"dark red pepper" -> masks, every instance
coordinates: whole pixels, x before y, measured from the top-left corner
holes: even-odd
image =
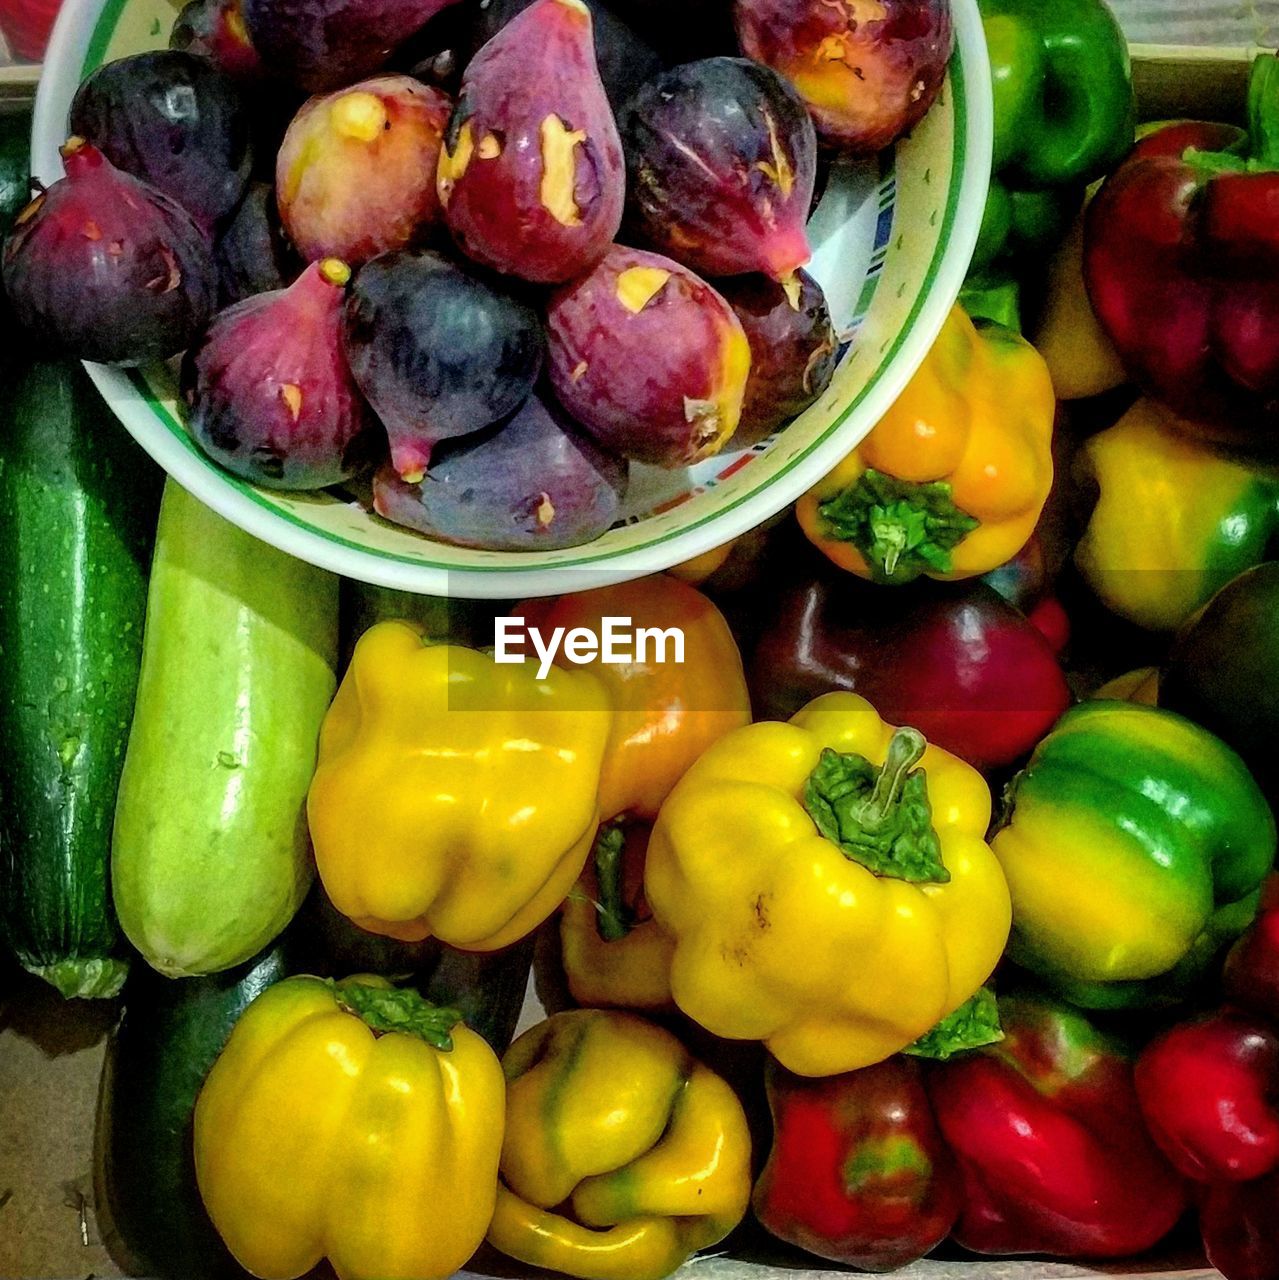
[[[1010,765],[1031,749],[1069,706],[1071,696],[1052,644],[1027,618],[987,583],[919,584],[887,590],[876,585],[821,576],[788,592],[762,631],[750,665],[752,697],[757,718],[787,719],[814,697],[836,690],[853,690],[870,700],[886,721],[917,727],[929,740],[983,770]]]
[[[1224,975],[1224,988],[1227,999],[1234,1004],[1263,1016],[1279,1027],[1279,876],[1274,876],[1268,883],[1263,893],[1262,907],[1252,926],[1238,939],[1227,958]]]
[[[1270,453],[1279,452],[1279,60],[1265,54],[1254,65],[1249,97],[1250,134],[1217,124],[1179,123],[1145,138],[1104,185],[1087,212],[1085,278],[1093,307],[1136,381],[1192,421],[1204,436]]]
[[[1135,1080],[1141,1108],[1152,1136],[1167,1158],[1185,1175],[1202,1182],[1244,1181],[1261,1177],[1279,1167],[1279,1036],[1267,1023],[1247,1013],[1224,1010],[1174,1027],[1151,1042],[1137,1060]]]
[[[1042,1253],[1071,1257],[1114,1257],[1144,1252],[1172,1229],[1186,1205],[1185,1186],[1151,1141],[1142,1123],[1129,1057],[1076,1011],[1041,997],[1015,996],[999,1000],[1004,1042],[934,1068],[928,1087],[941,1133],[959,1163],[964,1183],[964,1210],[952,1235],[963,1247],[982,1254]]]
[[[1208,1260],[1228,1280],[1275,1280],[1279,1270],[1279,1172],[1262,1179],[1245,1183],[1221,1183],[1209,1189],[1200,1207],[1200,1228]]]
[[[899,1056],[863,1070],[831,1078],[800,1078],[771,1063],[766,1079],[774,1126],[773,1147],[752,1199],[757,1218],[771,1234],[823,1258],[878,1272],[896,1269],[924,1256],[947,1236],[960,1210],[960,1184],[956,1166],[940,1137],[917,1061]]]

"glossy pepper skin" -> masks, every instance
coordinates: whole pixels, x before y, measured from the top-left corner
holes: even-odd
[[[979,0],[992,66],[995,118],[994,176],[974,266],[980,268],[1003,256],[1049,249],[1059,240],[1081,202],[1084,188],[1121,160],[1133,143],[1136,114],[1127,41],[1105,0]]]
[[[920,1065],[908,1057],[896,1056],[855,1072],[821,1079],[800,1078],[769,1062],[766,1084],[774,1131],[773,1146],[751,1200],[756,1217],[771,1234],[818,1256],[873,1272],[891,1271],[923,1257],[946,1238],[961,1212],[960,1172],[937,1127]]]
[[[431,936],[466,950],[496,950],[528,934],[559,906],[583,867],[598,824],[597,790],[612,714],[605,688],[591,675],[553,670],[540,682],[532,664],[499,666],[488,655],[458,646],[429,644],[418,626],[384,621],[363,635],[321,730],[317,767],[308,798],[308,815],[318,870],[334,905],[362,928],[410,942]]]
[[[1242,756],[1274,806],[1279,800],[1279,763],[1274,746],[1279,737],[1279,682],[1275,678],[1275,665],[1279,650],[1279,563],[1272,561],[1255,566],[1226,584],[1199,613],[1189,619],[1176,636],[1160,674],[1159,704],[1184,715],[1214,732]]]
[[[1255,61],[1249,91],[1250,134],[1215,124],[1177,124],[1143,139],[1093,199],[1087,216],[1085,275],[1093,307],[1135,381],[1193,423],[1199,435],[1273,456],[1279,447],[1279,222],[1279,60],[1266,54]]]
[[[658,1280],[679,1268],[692,1254],[723,1239],[745,1216],[751,1189],[750,1138],[741,1103],[721,1078],[692,1058],[674,1035],[634,1015],[598,1010],[578,1010],[555,1015],[519,1037],[502,1060],[508,1091],[496,1211],[487,1238],[494,1247],[520,1262],[588,1280]],[[572,1218],[559,1210],[570,1205]]]
[[[293,1280],[327,1257],[341,1280],[428,1280],[448,1276],[465,1264],[483,1239],[493,1208],[503,1128],[504,1086],[499,1061],[482,1038],[459,1023],[456,1012],[431,1006],[418,994],[366,976],[335,984],[312,976],[286,979],[257,998],[238,1023],[198,1097],[193,1125],[198,1186],[211,1218],[239,1263],[262,1280]]]
[[[880,1061],[909,1044],[974,995],[1001,957],[1009,925],[1008,889],[984,837],[990,817],[990,793],[977,771],[908,730],[894,730],[863,697],[839,692],[815,700],[786,724],[756,723],[720,739],[685,775],[662,808],[649,845],[644,889],[656,919],[676,939],[671,976],[673,997],[682,1011],[713,1034],[729,1039],[761,1040],[784,1067],[805,1077],[837,1074]],[[874,982],[849,981],[850,973],[875,972]]]
[[[1082,1007],[1109,1008],[1162,1004],[1182,998],[1223,946],[1244,930],[1255,914],[1260,888],[1275,859],[1275,822],[1263,795],[1237,755],[1207,731],[1170,712],[1134,703],[1091,701],[1068,711],[1009,788],[1003,826],[991,843],[1007,877],[1013,905],[1012,956]]]
[[[560,925],[561,962],[571,996],[582,1006],[658,1011],[671,1008],[670,971],[675,941],[656,923],[644,896],[643,879],[650,828],[646,824],[609,822],[601,826],[584,872],[562,907]]]
[[[1219,1183],[1208,1189],[1200,1205],[1200,1230],[1209,1263],[1220,1271],[1226,1280],[1270,1280],[1279,1273],[1279,1234],[1275,1229],[1276,1214],[1279,1210],[1279,1172],[1247,1183]]]
[[[1136,1063],[1136,1087],[1148,1128],[1166,1157],[1182,1174],[1199,1182],[1249,1181],[1279,1169],[1279,1035],[1266,1021],[1242,1012],[1223,1010],[1171,1028],[1148,1045]]]
[[[1076,1258],[1129,1256],[1150,1248],[1173,1228],[1185,1208],[1185,1187],[1154,1146],[1144,1128],[1133,1085],[1132,1062],[1078,1012],[1042,997],[1018,995],[999,999],[1003,1041],[935,1067],[929,1077],[929,1091],[939,1127],[962,1172],[964,1208],[952,1237],[965,1248],[983,1254],[1042,1253]]]
[[[654,575],[615,586],[524,603],[515,611],[548,636],[555,627],[584,628],[599,636],[605,617],[630,618],[634,628],[680,629],[685,637],[683,662],[658,661],[656,646],[649,651],[644,661],[574,664],[561,651],[556,661],[567,670],[591,670],[607,688],[615,713],[605,753],[600,785],[600,811],[605,820],[624,815],[651,823],[669,791],[702,751],[724,734],[750,722],[751,711],[740,654],[730,628],[715,604],[693,587],[667,575]]]
[[[1151,630],[1176,630],[1233,577],[1264,559],[1279,533],[1279,475],[1215,451],[1179,429],[1176,419],[1153,400],[1142,399],[1114,426],[1088,439],[1076,457],[1074,478],[1079,489],[1096,492],[1097,502],[1075,552],[1075,565],[1101,601],[1117,615]]]
[[[750,683],[757,717],[784,720],[821,694],[843,689],[866,697],[889,721],[916,726],[930,741],[982,771],[1013,764],[1025,756],[1070,705],[1071,695],[1053,646],[1025,616],[984,581],[952,587],[921,583],[889,594],[874,585],[841,581],[828,573],[786,591],[761,633],[750,662]]]
[[[836,566],[881,583],[903,584],[924,575],[944,581],[979,576],[1014,557],[1031,536],[1047,499],[1053,476],[1051,444],[1056,405],[1050,377],[1041,357],[1016,333],[991,325],[976,326],[960,308],[953,310],[931,352],[893,408],[857,449],[798,502],[797,515],[806,535]]]
[[[1227,957],[1223,977],[1224,994],[1232,1004],[1266,1018],[1279,1026],[1279,877],[1272,876],[1263,890],[1261,909],[1252,925],[1236,942]]]

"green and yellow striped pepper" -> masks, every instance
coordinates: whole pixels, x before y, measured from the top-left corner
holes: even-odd
[[[1260,887],[1274,863],[1277,828],[1265,798],[1240,758],[1217,738],[1179,715],[1140,704],[1096,700],[1070,710],[1037,749],[1010,789],[1004,825],[992,842],[1008,881],[1013,907],[1012,956],[1080,1006],[1102,1008],[1160,1005],[1177,1000],[1197,979],[1226,942],[1245,929],[1255,913]]]
[[[1115,614],[1151,630],[1175,630],[1227,582],[1267,557],[1267,549],[1279,532],[1279,474],[1221,454],[1177,429],[1175,418],[1151,400],[1141,400],[1117,424],[1086,442],[1074,469],[1080,486],[1097,489],[1097,504],[1075,554],[1076,565],[1097,596]]]

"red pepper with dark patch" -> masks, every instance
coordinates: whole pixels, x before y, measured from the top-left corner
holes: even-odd
[[[1249,88],[1249,133],[1214,123],[1178,123],[1146,137],[1103,187],[1087,212],[1085,278],[1093,307],[1131,374],[1145,389],[1193,421],[1203,436],[1272,454],[1279,450],[1279,60],[1269,55],[1256,59]]]
[[[888,591],[876,585],[818,576],[787,592],[760,635],[749,669],[756,717],[787,719],[815,696],[840,689],[864,695],[890,722],[915,726],[931,741],[983,770],[1009,765],[1031,750],[1069,706],[1071,698],[1052,640],[987,583],[917,584]]]
[[[927,1096],[921,1066],[909,1058],[899,1056],[848,1075],[802,1079],[770,1062],[766,1084],[776,1132],[770,1157],[753,1195],[755,1216],[770,1233],[821,1257],[878,1272],[896,1269],[925,1255],[946,1237],[960,1212],[960,1183],[957,1168],[942,1140]]]

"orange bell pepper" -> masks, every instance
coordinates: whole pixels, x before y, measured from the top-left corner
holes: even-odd
[[[1029,540],[1046,502],[1053,480],[1051,445],[1056,403],[1050,374],[1040,354],[1015,332],[988,323],[977,326],[956,306],[928,356],[895,405],[855,451],[800,500],[796,512],[806,535],[833,563],[861,577],[896,585],[922,576],[948,581],[981,575],[1011,560]]]
[[[584,1007],[612,1007],[655,1011],[674,1007],[670,986],[670,971],[675,941],[653,918],[644,895],[643,882],[650,827],[644,824],[615,822],[602,825],[584,873],[562,908],[560,928],[562,966],[570,993]]]
[[[585,665],[606,685],[616,714],[605,750],[600,789],[600,813],[603,821],[622,815],[652,822],[669,791],[704,750],[725,734],[750,722],[750,703],[739,650],[726,621],[715,605],[697,590],[669,576],[658,575],[602,589],[524,603],[515,612],[545,634],[557,627],[584,627],[599,635],[604,617],[630,617],[635,628],[682,629],[684,636],[684,661],[647,662],[574,664],[559,651],[555,664],[570,670]]]

